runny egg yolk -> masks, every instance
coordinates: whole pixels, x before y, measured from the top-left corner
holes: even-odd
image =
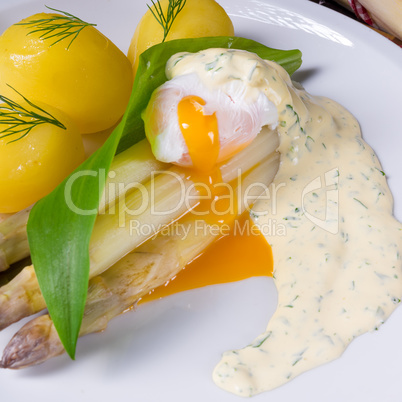
[[[220,170],[217,164],[220,150],[220,146],[218,124],[217,118],[215,113],[208,115],[204,114],[204,107],[206,102],[198,96],[191,95],[182,98],[178,105],[177,113],[179,126],[188,149],[188,151],[193,166],[191,176],[194,182],[200,184],[197,187],[201,194],[205,191],[202,184],[207,184],[210,188],[213,199],[201,201],[197,208],[200,211],[206,211],[211,208],[211,204],[216,202],[220,204],[220,208],[224,207],[226,199],[216,199],[226,189],[214,184],[222,182]],[[216,217],[211,213],[205,218],[210,221],[216,221]]]
[[[177,111],[179,126],[188,149],[189,154],[195,171],[204,174],[210,175],[213,171],[216,165],[218,159],[220,148],[218,122],[215,113],[211,115],[205,115],[203,108],[206,102],[201,97],[191,95],[185,97],[179,102]]]

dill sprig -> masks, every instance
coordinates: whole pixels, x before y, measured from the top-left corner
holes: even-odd
[[[62,129],[66,129],[66,127],[52,115],[30,101],[14,88],[7,84],[12,89],[19,95],[20,95],[27,104],[34,109],[31,110],[4,96],[0,95],[0,101],[5,103],[0,105],[0,128],[3,125],[8,125],[8,127],[2,130],[0,129],[0,139],[3,139],[12,136],[18,135],[18,137],[8,142],[8,144],[15,142],[23,138],[29,134],[31,130],[43,124],[52,124]]]
[[[152,13],[155,18],[162,27],[164,32],[164,36],[162,42],[164,42],[171,28],[174,21],[185,5],[186,0],[169,0],[168,8],[165,16],[162,7],[159,0],[155,3],[151,0],[153,6],[152,7],[147,4],[148,8]]]
[[[16,25],[28,26],[34,28],[26,34],[28,35],[36,33],[40,33],[40,39],[45,40],[54,38],[56,40],[49,46],[52,46],[62,41],[71,37],[70,43],[68,44],[67,49],[68,50],[72,43],[78,36],[83,29],[88,26],[96,26],[96,24],[86,22],[75,16],[67,12],[46,6],[50,10],[58,12],[64,15],[59,15],[49,16],[49,18],[38,19],[27,22],[16,23]]]

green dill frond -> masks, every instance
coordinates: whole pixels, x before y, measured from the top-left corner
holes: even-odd
[[[15,89],[9,85],[8,86],[12,89],[23,98],[23,99],[32,109],[26,107],[4,96],[0,95],[0,102],[5,103],[0,105],[0,139],[11,137],[8,144],[18,141],[28,135],[32,129],[43,124],[52,124],[62,129],[66,129],[66,127],[52,115],[30,101]],[[1,129],[2,125],[7,125],[7,128]],[[12,138],[15,136],[19,136],[16,138]]]
[[[26,26],[32,29],[26,34],[28,35],[38,33],[40,34],[40,39],[45,40],[54,39],[54,42],[49,46],[52,46],[66,39],[71,39],[67,47],[68,50],[72,43],[78,36],[83,29],[88,26],[96,26],[96,24],[86,22],[71,14],[63,11],[46,6],[50,10],[61,13],[62,15],[49,16],[49,18],[38,19],[27,22],[21,22],[14,25]]]
[[[152,13],[155,18],[162,27],[164,32],[162,43],[164,42],[171,28],[173,23],[177,16],[182,10],[185,5],[186,0],[169,0],[169,3],[167,11],[165,16],[159,0],[156,3],[152,0],[152,6],[147,5],[149,9]]]

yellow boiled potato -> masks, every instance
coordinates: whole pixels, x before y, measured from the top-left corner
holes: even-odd
[[[166,39],[167,40],[213,36],[230,36],[234,35],[234,31],[233,24],[223,8],[215,0],[187,0],[184,7],[177,16]],[[163,41],[163,29],[149,9],[139,23],[132,39],[128,53],[128,57],[132,64],[135,73],[138,67],[139,55],[147,49],[152,46]],[[165,15],[170,0],[161,0],[160,3]]]
[[[0,213],[10,213],[19,211],[31,205],[48,194],[79,165],[84,161],[85,155],[82,137],[74,123],[63,113],[47,105],[39,106],[64,125],[66,129],[47,123],[36,125],[25,137],[13,142],[21,136],[17,134],[1,138],[10,124],[2,124],[1,108],[5,106],[3,103],[0,107],[0,159],[1,163],[0,178]],[[25,103],[21,104],[28,109],[37,111]],[[28,117],[19,117],[26,121],[34,121]]]
[[[52,14],[40,13],[25,19],[20,22],[28,25],[13,25],[6,30],[0,38],[0,94],[9,97],[13,97],[13,92],[7,85],[11,85],[29,99],[39,101],[53,106],[67,114],[76,124],[81,133],[91,133],[101,131],[110,127],[123,115],[131,93],[132,81],[132,72],[131,65],[126,56],[107,38],[92,26],[85,26],[73,41],[71,36],[54,44],[60,36],[41,40],[41,32],[29,33],[36,28],[32,25],[35,20],[48,19],[61,14]],[[65,18],[54,22],[60,25],[67,22]],[[60,33],[62,28],[58,28],[51,33]]]

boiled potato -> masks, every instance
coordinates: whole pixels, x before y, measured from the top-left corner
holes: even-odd
[[[41,39],[42,32],[31,32],[38,28],[36,20],[51,19],[62,14],[39,13],[27,18],[9,28],[0,36],[0,94],[11,98],[15,95],[8,85],[10,85],[22,93],[29,99],[49,104],[67,114],[74,122],[81,133],[91,133],[104,130],[112,126],[123,115],[131,93],[132,83],[132,72],[131,65],[126,56],[107,38],[92,26],[86,26],[79,32],[77,37],[71,42],[72,36],[55,43],[64,29],[61,24],[68,24],[67,18],[55,20],[56,29],[51,33],[60,35],[51,38]]]
[[[233,25],[229,17],[221,6],[213,0],[187,0],[183,8],[177,16],[168,35],[165,40],[203,37],[214,36],[230,36],[234,35],[234,30]],[[135,73],[138,67],[139,55],[147,49],[152,46],[163,41],[163,29],[149,9],[141,20],[136,29],[129,48],[128,57],[132,64]],[[160,3],[165,15],[169,4],[169,0],[161,0]]]
[[[1,108],[9,106],[2,104],[0,108],[0,159],[1,163],[0,186],[0,213],[10,213],[19,211],[29,206],[48,194],[85,159],[85,155],[82,137],[74,123],[63,113],[47,105],[39,105],[42,109],[49,113],[58,121],[64,125],[65,129],[49,123],[38,124],[24,137],[20,138],[23,133],[4,136],[5,131],[12,125],[1,123],[2,113],[8,110]],[[19,104],[29,110],[33,110],[43,116],[49,117],[26,103]],[[20,119],[30,122],[35,121],[33,117],[18,115]]]

